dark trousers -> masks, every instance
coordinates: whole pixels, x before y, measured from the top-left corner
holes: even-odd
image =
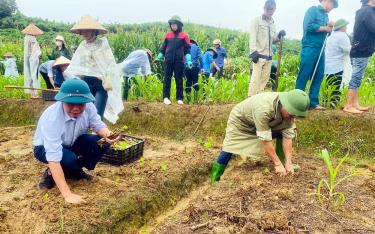
[[[165,70],[163,86],[163,98],[170,98],[170,94],[171,82],[172,76],[174,75],[176,83],[176,99],[179,100],[183,100],[183,82],[184,64],[181,62],[176,62],[172,63],[166,63],[165,66]]]
[[[127,101],[129,96],[129,92],[132,86],[133,86],[134,90],[134,92],[137,98],[141,96],[140,89],[139,91],[138,83],[135,77],[124,77],[124,89],[123,98],[126,102]]]
[[[90,134],[84,134],[77,138],[75,142],[72,147],[63,147],[62,151],[63,153],[62,159],[60,163],[66,177],[70,177],[73,176],[84,167],[89,170],[93,170],[101,158],[104,151],[98,146],[97,142],[100,138],[99,136]],[[34,155],[36,159],[43,163],[47,164],[45,148],[42,144],[41,146],[34,146]]]
[[[340,72],[335,74],[331,74],[327,75],[327,83],[329,87],[330,85],[334,89],[331,94],[331,100],[327,100],[325,101],[330,102],[330,106],[335,108],[340,101],[340,97],[341,93],[340,89],[342,81],[343,71]]]
[[[220,70],[218,73],[215,67],[214,66],[211,70],[211,72],[213,75],[214,76],[218,78],[219,78],[223,77],[224,67],[220,67],[219,66]]]
[[[198,82],[199,74],[200,69],[198,67],[194,67],[192,68],[186,68],[185,70],[186,82],[186,86],[185,90],[188,95],[189,92],[190,94],[193,87],[196,92],[200,91],[199,90],[199,86]]]
[[[53,85],[51,83],[47,73],[40,72],[40,73],[42,76],[46,84],[47,88],[48,89],[54,89]]]
[[[108,94],[106,90],[105,91],[102,84],[102,80],[98,79],[99,78],[86,76],[82,78],[88,85],[90,89],[90,91],[95,98],[95,103],[94,103],[97,109],[98,114],[100,115],[102,120],[103,120],[103,117],[106,106],[107,101],[108,97]]]

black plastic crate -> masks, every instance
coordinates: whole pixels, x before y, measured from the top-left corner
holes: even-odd
[[[57,93],[56,91],[52,90],[42,90],[42,97],[44,101],[55,101],[55,97]]]
[[[101,159],[101,162],[110,164],[118,166],[133,162],[137,160],[143,156],[144,146],[144,140],[142,139],[131,136],[124,134],[121,135],[121,140],[127,139],[137,143],[123,150],[117,150],[115,149],[107,143],[104,143],[104,148],[107,148],[106,149]]]

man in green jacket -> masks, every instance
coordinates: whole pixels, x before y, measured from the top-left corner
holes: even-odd
[[[300,90],[291,90],[293,91],[279,93],[273,92],[262,93],[252,96],[235,106],[231,112],[228,120],[225,138],[223,144],[223,148],[217,160],[214,164],[212,170],[211,182],[219,181],[233,153],[234,154],[251,157],[260,156],[265,152],[273,163],[276,173],[283,175],[294,172],[292,161],[292,140],[295,136],[295,130],[294,117],[306,117],[309,106],[309,99],[306,93]],[[272,141],[275,137],[277,141],[276,151]]]

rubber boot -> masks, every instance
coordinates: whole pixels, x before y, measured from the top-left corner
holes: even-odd
[[[285,165],[285,155],[283,149],[282,138],[276,138],[276,153],[278,156],[283,165]]]
[[[220,180],[221,175],[224,173],[226,167],[227,166],[216,162],[215,161],[212,167],[211,176],[211,182],[212,184]]]

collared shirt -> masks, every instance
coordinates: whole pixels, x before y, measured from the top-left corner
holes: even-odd
[[[227,53],[226,50],[222,47],[218,47],[220,48],[216,49],[217,53],[217,58],[215,60],[216,65],[221,68],[224,67],[224,59],[228,58],[227,57]]]
[[[53,65],[55,62],[55,60],[49,60],[44,63],[42,63],[39,67],[39,72],[44,73],[45,73],[49,76],[47,77],[53,77]]]
[[[252,53],[256,51],[260,54],[264,56],[272,56],[273,52],[272,50],[272,46],[273,42],[277,41],[276,27],[273,19],[267,20],[263,14],[261,17],[256,17],[256,18],[252,20],[250,28],[250,44],[249,42],[250,49],[250,53]]]
[[[325,38],[327,34],[326,32],[318,32],[319,28],[322,26],[327,26],[329,19],[328,20],[328,15],[324,8],[321,6],[313,6],[308,9],[305,15],[303,25],[303,30],[304,32],[302,42],[302,46],[305,47],[321,48],[323,45]]]
[[[328,37],[326,46],[325,55],[326,60],[325,67],[325,74],[335,74],[343,71],[344,69],[344,60],[345,56],[348,56],[350,52],[351,46],[350,40],[348,36],[345,32],[336,31],[332,33],[332,35]]]
[[[72,118],[64,111],[62,102],[57,102],[46,109],[43,113],[38,122],[37,128],[33,140],[33,146],[39,146],[43,145],[46,151],[46,158],[48,162],[60,162],[62,159],[62,152],[63,146],[70,147],[72,146],[77,138],[87,132],[88,128],[92,128],[96,132],[103,128],[107,128],[105,124],[97,113],[97,111],[93,103],[87,103],[84,112],[77,118]]]

